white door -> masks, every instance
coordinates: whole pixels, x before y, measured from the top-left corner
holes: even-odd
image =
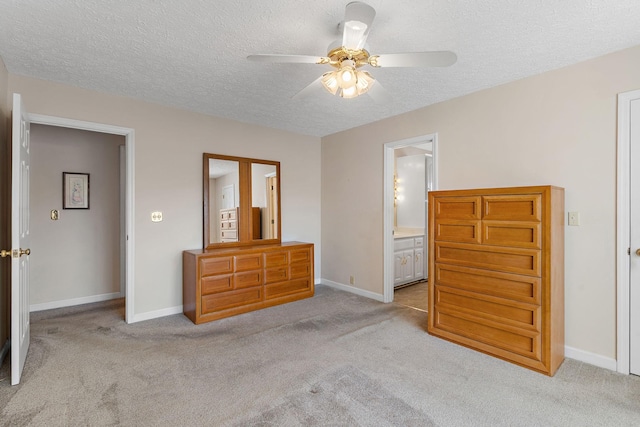
[[[11,267],[11,385],[18,385],[25,362],[30,340],[29,297],[29,174],[29,142],[30,124],[19,94],[13,94],[12,144],[12,192],[11,225],[12,258]]]
[[[630,172],[630,205],[631,209],[630,220],[630,245],[631,249],[630,260],[630,355],[630,373],[640,375],[640,131],[640,99],[631,101],[630,140],[631,163]]]

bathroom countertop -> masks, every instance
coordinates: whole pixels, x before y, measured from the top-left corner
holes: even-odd
[[[419,237],[424,237],[424,234],[416,233],[400,233],[396,232],[394,235],[394,239],[406,238]]]

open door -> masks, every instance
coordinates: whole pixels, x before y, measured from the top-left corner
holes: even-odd
[[[19,94],[13,94],[12,136],[11,229],[11,241],[12,249],[8,251],[1,251],[3,256],[11,256],[11,385],[19,384],[26,357],[30,340],[29,297],[29,186],[29,139],[30,125],[27,114]]]
[[[266,239],[273,239],[277,238],[279,231],[277,228],[277,216],[278,196],[277,177],[273,176],[269,176],[267,179],[267,210],[268,226]]]
[[[629,374],[640,375],[640,98],[629,101],[630,121],[630,127],[629,131],[630,143],[630,234],[629,243],[630,247],[629,294],[630,301],[629,306],[629,317],[630,321],[629,334],[630,345],[629,362]]]

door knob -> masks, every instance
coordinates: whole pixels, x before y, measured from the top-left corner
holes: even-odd
[[[636,255],[640,256],[640,248],[636,250]]]
[[[21,249],[17,250],[1,250],[0,253],[0,257],[4,258],[5,257],[12,256],[15,258],[17,258],[23,255],[30,255],[30,249],[22,250],[24,249]]]

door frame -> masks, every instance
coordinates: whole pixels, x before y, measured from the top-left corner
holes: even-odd
[[[631,144],[630,135],[631,113],[631,101],[640,99],[640,90],[636,90],[618,94],[617,159],[617,202],[616,225],[616,276],[617,298],[617,351],[616,358],[617,372],[628,375],[630,371],[630,259],[630,185],[631,175],[630,154]]]
[[[392,142],[384,143],[384,150],[383,193],[384,206],[383,215],[383,244],[384,248],[383,252],[384,262],[384,287],[383,302],[388,303],[393,302],[394,290],[394,241],[392,233],[394,228],[393,220],[394,218],[394,185],[393,181],[394,171],[394,149],[421,144],[430,141],[432,142],[433,174],[433,189],[438,189],[438,158],[437,154],[438,138],[438,133],[433,133]]]
[[[134,268],[135,254],[134,215],[134,175],[135,167],[134,156],[135,134],[134,129],[98,123],[45,115],[29,113],[29,117],[32,124],[37,124],[91,131],[124,136],[125,140],[125,162],[126,166],[125,177],[125,230],[126,234],[125,253],[125,323],[134,323],[135,270]]]

